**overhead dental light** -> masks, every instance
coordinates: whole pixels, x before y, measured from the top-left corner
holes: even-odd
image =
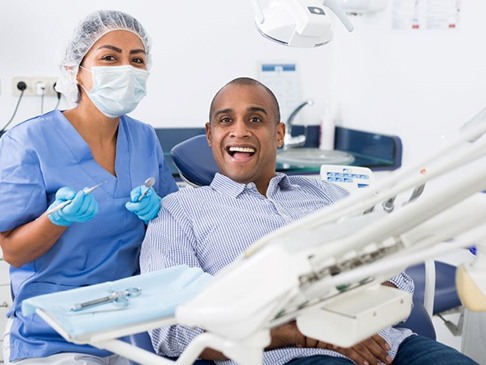
[[[263,36],[279,43],[292,47],[297,47],[308,48],[321,46],[329,42],[332,38],[333,19],[329,11],[330,10],[340,19],[348,31],[353,31],[353,26],[337,0],[271,0],[266,8],[262,9],[259,0],[251,0],[255,13],[255,20],[257,28]]]

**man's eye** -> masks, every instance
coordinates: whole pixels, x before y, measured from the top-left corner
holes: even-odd
[[[250,118],[250,121],[254,123],[261,123],[262,121],[262,119],[258,117],[254,117]]]
[[[231,122],[231,118],[227,117],[223,118],[221,118],[220,121],[220,123],[226,123],[224,124],[229,123]]]

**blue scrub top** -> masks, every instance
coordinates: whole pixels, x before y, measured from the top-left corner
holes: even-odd
[[[82,352],[104,357],[111,353],[89,346],[80,346],[67,342],[36,315],[24,317],[20,310],[22,300],[35,296],[123,278],[139,273],[139,251],[145,232],[145,225],[137,216],[126,209],[125,204],[130,198],[130,190],[144,183],[147,177],[156,176],[155,190],[162,197],[177,190],[177,186],[165,160],[160,144],[152,127],[126,116],[121,116],[118,130],[115,167],[117,176],[113,176],[95,161],[87,144],[59,109],[24,122],[9,130],[0,140],[0,232],[7,231],[38,218],[55,199],[55,194],[60,187],[67,186],[77,190],[107,181],[92,193],[99,204],[99,213],[89,222],[71,224],[53,247],[41,257],[19,268],[10,267],[11,288],[14,299],[13,307],[8,315],[14,319],[10,340],[11,348],[11,361],[24,358],[42,357],[61,352]]]

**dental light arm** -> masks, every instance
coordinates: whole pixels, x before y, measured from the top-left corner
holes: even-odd
[[[255,13],[255,22],[258,29],[263,36],[279,43],[292,47],[314,47],[321,46],[329,42],[332,38],[332,34],[333,20],[328,12],[328,8],[337,16],[349,31],[353,31],[353,26],[349,19],[336,0],[271,0],[267,8],[263,9],[260,4],[260,0],[251,0],[252,5]]]
[[[338,2],[337,0],[323,0],[324,5],[331,9],[334,13],[341,21],[345,27],[349,32],[353,31],[354,27],[350,20],[346,14],[342,7]]]

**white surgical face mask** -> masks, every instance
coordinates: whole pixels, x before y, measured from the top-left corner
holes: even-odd
[[[105,115],[110,118],[115,118],[133,111],[146,94],[146,83],[149,73],[148,71],[135,68],[129,65],[121,66],[97,66],[93,67],[89,70],[80,65],[80,67],[92,73],[93,83],[93,87],[91,91],[84,89],[89,97],[98,109]]]

